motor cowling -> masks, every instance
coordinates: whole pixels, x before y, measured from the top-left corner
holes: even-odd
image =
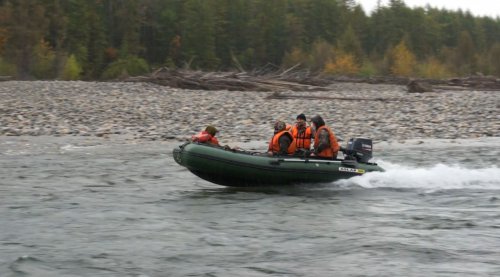
[[[348,142],[346,150],[347,157],[348,156],[355,158],[358,162],[362,162],[367,163],[372,157],[373,148],[372,141],[371,139],[363,138],[351,138]]]

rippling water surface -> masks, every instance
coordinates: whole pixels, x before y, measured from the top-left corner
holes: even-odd
[[[0,139],[0,276],[308,276],[500,276],[500,138],[453,141],[430,140],[421,142],[381,143],[376,145],[376,160],[388,170],[330,184],[252,190],[229,189],[203,181],[176,164],[170,152],[178,143],[127,143],[122,141],[64,137],[4,138]]]

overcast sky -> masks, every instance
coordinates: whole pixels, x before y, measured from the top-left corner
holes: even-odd
[[[477,16],[481,16],[500,17],[500,0],[403,0],[406,5],[410,7],[425,7],[429,2],[431,7],[444,8],[450,10],[456,10],[461,9],[464,11],[469,10],[473,15]],[[377,4],[377,0],[356,0],[356,2],[361,4],[366,12],[369,14],[375,8]],[[386,5],[390,0],[381,0],[381,5]]]

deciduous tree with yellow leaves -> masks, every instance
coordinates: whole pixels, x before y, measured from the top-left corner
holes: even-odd
[[[402,76],[409,77],[414,75],[416,64],[417,66],[416,56],[410,51],[403,38],[400,42],[390,53],[389,61],[391,74],[398,76]]]
[[[324,73],[331,74],[340,74],[353,75],[358,74],[360,69],[356,62],[356,59],[354,55],[347,53],[339,53],[334,60],[331,60],[325,64]]]

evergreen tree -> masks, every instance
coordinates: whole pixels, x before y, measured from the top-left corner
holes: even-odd
[[[242,55],[249,45],[249,41],[251,40],[248,23],[250,19],[250,14],[252,2],[245,0],[215,0],[217,8],[215,15],[215,47],[216,55],[220,60],[220,64],[223,68],[227,68],[231,67],[237,63],[241,66],[240,62],[246,63],[246,58]]]
[[[489,59],[491,70],[491,74],[498,76],[500,76],[500,42],[495,44],[494,44],[489,51]]]
[[[160,3],[163,3],[160,10],[158,26],[160,47],[158,51],[163,52],[156,57],[150,57],[154,60],[155,59],[166,63],[169,67],[181,66],[182,62],[181,51],[182,41],[180,36],[181,32],[180,24],[183,6],[182,2],[177,0],[160,0]]]
[[[2,26],[7,29],[8,40],[5,44],[5,55],[17,68],[17,75],[21,78],[29,78],[33,59],[33,49],[43,38],[47,30],[48,21],[45,15],[45,8],[43,4],[40,0],[14,0],[6,1],[2,7],[2,13],[6,13],[9,15],[3,18]]]
[[[167,58],[168,54],[169,44],[173,36],[172,33],[175,33],[174,25],[168,25],[162,26],[161,22],[162,18],[162,13],[166,7],[180,1],[164,0],[143,0],[142,6],[140,6],[139,19],[139,25],[138,30],[140,47],[138,48],[139,52],[137,54],[145,58],[148,63],[158,65],[163,65]],[[175,9],[175,5],[171,7]],[[177,6],[181,6],[178,3]]]
[[[352,28],[355,35],[358,39],[361,45],[363,51],[363,55],[369,51],[372,46],[368,44],[369,34],[369,19],[359,4],[352,9],[346,12],[346,17],[345,21],[347,26]]]
[[[262,0],[255,0],[251,14],[253,19],[249,22],[251,35],[252,39],[249,46],[254,50],[254,66],[258,67],[270,63],[279,66],[286,50],[285,44],[286,24],[287,0],[281,0],[272,1]]]
[[[54,50],[48,42],[42,39],[39,43],[33,50],[32,63],[30,67],[30,72],[35,78],[40,79],[52,79],[56,77],[55,64],[56,58],[55,60],[56,55]]]
[[[342,34],[344,29],[346,26],[343,21],[342,23],[341,8],[336,0],[316,0],[314,1],[306,1],[304,13],[304,25],[308,35],[307,43],[310,45],[318,39],[322,39],[331,44],[335,44],[338,37]]]
[[[446,76],[452,72],[462,75],[480,72],[498,74],[496,55],[500,37],[500,18],[476,17],[467,11],[452,11],[430,7],[409,8],[403,0],[390,0],[384,7],[379,0],[377,8],[369,17],[354,0],[179,0],[0,0],[0,66],[3,72],[11,72],[15,69],[19,78],[50,78],[61,75],[72,54],[82,70],[80,77],[87,79],[97,79],[106,70],[106,76],[115,76],[126,65],[127,71],[140,72],[149,70],[149,64],[156,66],[182,66],[188,64],[193,68],[206,70],[239,68],[243,70],[251,70],[270,63],[276,67],[301,65],[320,73],[328,62],[330,71],[339,75],[343,69],[348,73],[355,71],[350,65],[353,60],[363,74],[372,75],[377,66],[383,72],[407,75],[408,63],[399,67],[394,62],[394,50],[409,53],[421,64],[413,74]],[[411,55],[400,55],[408,61]],[[406,50],[400,47],[403,39]]]
[[[89,37],[87,43],[88,55],[87,68],[84,67],[84,72],[87,77],[94,78],[99,78],[107,65],[105,61],[105,50],[109,45],[107,33],[108,35],[113,30],[106,31],[105,25],[103,21],[105,10],[104,2],[101,0],[89,0],[88,11]]]
[[[215,14],[214,7],[210,4],[211,2],[203,0],[185,0],[183,8],[184,18],[181,25],[182,29],[181,39],[182,41],[182,48],[181,48],[184,59],[188,65],[196,68],[215,69],[218,65],[219,61],[215,53]]]
[[[46,16],[49,20],[48,25],[48,30],[45,36],[45,40],[49,43],[54,52],[54,57],[53,68],[49,69],[51,70],[50,76],[57,76],[62,69],[64,65],[66,53],[65,54],[64,43],[68,36],[67,28],[69,19],[68,19],[66,11],[64,10],[60,0],[43,0],[46,8]]]
[[[62,2],[64,5],[64,9],[68,15],[67,32],[67,37],[64,41],[64,46],[69,55],[73,54],[78,63],[82,68],[82,74],[84,78],[94,79],[99,77],[106,64],[105,57],[105,51],[108,46],[105,23],[104,22],[107,17],[105,16],[106,6],[106,2],[101,0],[90,0],[86,1],[76,0],[67,0]]]
[[[454,62],[455,68],[457,68],[460,74],[468,74],[475,73],[477,60],[474,43],[468,31],[462,31],[459,38],[458,45],[456,49],[456,54]]]
[[[354,61],[358,66],[362,64],[363,60],[363,50],[360,41],[355,33],[353,28],[349,25],[347,29],[340,39],[339,38],[338,47],[343,53],[351,55]]]
[[[70,53],[74,55],[79,64],[83,66],[87,71],[91,71],[90,66],[88,63],[89,57],[88,46],[90,38],[89,9],[90,9],[88,1],[72,0],[67,0],[62,3],[68,18],[67,27],[67,37],[64,41],[63,47],[69,50]]]

